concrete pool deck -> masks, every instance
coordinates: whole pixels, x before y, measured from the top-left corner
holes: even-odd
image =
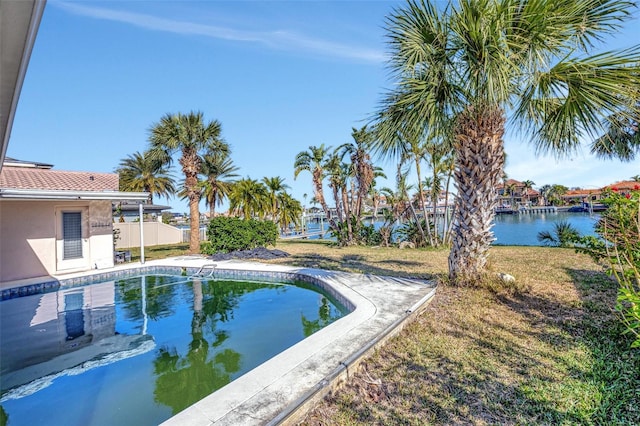
[[[339,272],[242,261],[229,260],[215,263],[221,268],[228,269],[292,272],[311,276],[328,283],[357,307],[354,311],[288,349],[164,422],[162,426],[253,425],[271,425],[293,423],[306,412],[310,404],[322,397],[336,384],[354,371],[359,361],[378,345],[400,330],[409,318],[417,314],[435,294],[436,283],[420,280]],[[199,266],[212,261],[184,258],[153,262],[168,266]]]
[[[192,270],[214,263],[220,271],[253,271],[259,274],[266,273],[304,275],[330,289],[355,308],[350,313],[272,358],[162,423],[163,426],[252,425],[292,424],[301,419],[310,407],[338,384],[355,372],[360,360],[397,332],[423,309],[436,292],[436,283],[422,280],[349,273],[236,260],[212,261],[201,256],[182,256],[160,260],[149,261],[143,264],[136,262],[117,265],[113,268],[50,277],[63,280],[146,267],[188,268]]]

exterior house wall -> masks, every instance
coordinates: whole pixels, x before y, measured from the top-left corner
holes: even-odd
[[[75,272],[97,268],[113,267],[113,244],[110,201],[70,201],[0,200],[0,282],[44,277],[69,272]],[[61,213],[66,210],[83,211],[82,223],[83,257],[72,262],[61,259]]]
[[[89,214],[90,236],[91,255],[90,260],[93,269],[102,269],[114,266],[114,255],[112,206],[110,201],[93,201],[90,203]]]

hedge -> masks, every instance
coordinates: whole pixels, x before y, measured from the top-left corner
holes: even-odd
[[[201,243],[201,252],[205,254],[224,253],[240,250],[247,250],[259,247],[265,247],[268,245],[275,245],[278,233],[275,223],[268,221],[261,221],[252,219],[246,220],[233,217],[224,217],[220,216],[212,219],[207,226],[208,241]]]

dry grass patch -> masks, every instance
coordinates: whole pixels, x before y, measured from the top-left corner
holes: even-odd
[[[640,353],[627,350],[628,340],[620,336],[620,328],[611,310],[615,300],[615,285],[590,258],[566,249],[534,247],[494,247],[491,252],[492,271],[510,273],[527,288],[524,293],[483,288],[463,288],[441,285],[435,298],[423,314],[365,362],[361,371],[312,411],[302,423],[306,425],[435,424],[640,424]],[[355,247],[339,249],[326,244],[288,242],[277,246],[293,255],[277,263],[338,270],[428,278],[446,276],[447,251]]]

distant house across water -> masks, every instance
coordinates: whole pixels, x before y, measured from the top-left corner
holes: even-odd
[[[532,188],[527,188],[524,183],[513,179],[509,179],[501,183],[495,189],[499,198],[499,205],[504,207],[531,206],[541,205],[542,200],[539,191]]]

